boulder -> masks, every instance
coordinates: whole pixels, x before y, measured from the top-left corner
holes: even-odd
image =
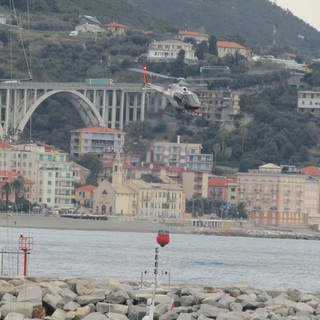
[[[47,293],[43,298],[43,302],[44,302],[54,309],[56,309],[58,304],[62,298],[60,295],[54,295]]]
[[[24,317],[31,318],[33,313],[33,304],[29,302],[14,302],[16,303],[12,303],[4,305],[1,308],[1,313],[2,317],[5,317],[11,312],[22,314]]]
[[[100,290],[96,290],[89,295],[78,296],[76,299],[77,302],[81,305],[87,305],[91,303],[95,303],[106,300],[105,299],[105,293],[103,290],[99,289]]]
[[[15,291],[15,286],[4,280],[0,280],[0,298],[2,298],[5,293],[10,293],[8,294],[14,295]]]
[[[69,311],[74,311],[81,307],[81,305],[74,301],[69,301],[69,302],[65,304],[62,308],[64,309],[62,310]]]
[[[80,296],[89,295],[94,292],[95,288],[94,284],[90,281],[82,280],[78,280],[80,281],[76,282],[76,293]]]
[[[25,284],[21,289],[17,297],[17,302],[30,302],[34,305],[32,306],[41,306],[42,304],[42,290],[39,284],[31,284],[27,283],[29,284]]]
[[[25,319],[23,315],[19,313],[11,312],[3,319],[6,320],[23,320]]]
[[[143,305],[131,305],[128,307],[128,311],[127,316],[130,320],[134,320],[138,319],[139,320],[143,318],[143,316],[145,316],[147,311],[147,307]]]
[[[96,308],[97,312],[106,313],[114,313],[127,314],[128,312],[128,306],[119,304],[111,304],[102,302],[98,302],[96,305]]]
[[[76,317],[80,319],[85,317],[90,314],[91,310],[90,306],[86,305],[88,306],[81,307],[76,310]]]

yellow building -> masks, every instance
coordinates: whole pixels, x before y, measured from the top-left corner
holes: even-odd
[[[319,181],[309,176],[301,174],[293,167],[288,167],[278,166],[271,163],[260,166],[258,170],[250,170],[246,173],[237,173],[238,202],[243,202],[250,214],[250,218],[255,224],[274,225],[307,225],[308,215],[319,212]]]
[[[173,183],[148,183],[141,180],[125,180],[123,164],[118,153],[113,163],[112,182],[105,180],[101,181],[98,186],[94,191],[94,213],[98,214],[134,216],[136,218],[158,219],[159,218],[168,219],[172,218],[177,219],[183,218],[185,211],[185,195],[181,187]]]
[[[223,41],[217,41],[217,47],[218,55],[220,58],[225,56],[228,55],[236,55],[237,53],[241,55],[246,56],[247,48],[235,42]]]
[[[137,205],[136,218],[167,219],[181,219],[184,217],[185,209],[185,202],[186,200],[185,195],[181,187],[175,184],[153,183],[148,183],[141,180],[129,180],[125,182],[129,188],[135,191],[137,195]]]
[[[87,185],[76,188],[75,189],[75,196],[76,204],[79,206],[87,208],[92,208],[93,204],[93,193],[96,188],[96,186],[92,185]]]

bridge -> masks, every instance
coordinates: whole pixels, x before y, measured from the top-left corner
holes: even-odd
[[[52,96],[59,95],[70,101],[83,120],[85,126],[104,126],[115,129],[123,130],[124,126],[132,122],[139,120],[144,121],[146,98],[146,92],[141,84],[118,83],[106,85],[102,85],[82,83],[33,82],[5,81],[0,84],[0,138],[6,135],[15,138],[22,132],[32,115],[42,102]]]

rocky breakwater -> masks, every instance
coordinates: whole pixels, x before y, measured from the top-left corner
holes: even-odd
[[[0,318],[7,320],[43,319],[52,320],[105,320],[142,320],[145,316],[148,309],[148,299],[152,294],[152,287],[140,289],[140,283],[130,282],[123,283],[112,279],[97,282],[89,279],[61,279],[28,277],[23,279],[9,278],[1,278],[0,283],[1,311]],[[320,319],[320,294],[311,294],[292,289],[284,290],[258,290],[248,286],[240,285],[221,288],[184,285],[175,287],[170,290],[157,290],[154,320],[204,320],[208,319],[225,320],[273,320],[288,319],[295,320]]]

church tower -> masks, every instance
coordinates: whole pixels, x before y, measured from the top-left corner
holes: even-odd
[[[118,185],[122,184],[124,179],[123,180],[124,175],[123,170],[123,163],[121,160],[120,153],[118,150],[115,158],[113,162],[112,175],[112,184],[114,184]]]

